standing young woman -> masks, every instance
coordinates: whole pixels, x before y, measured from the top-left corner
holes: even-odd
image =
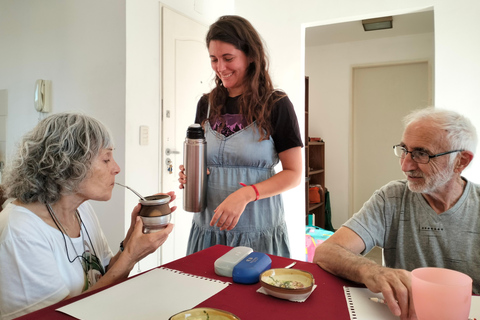
[[[202,212],[194,214],[190,235],[187,255],[216,244],[252,247],[254,251],[289,257],[289,243],[282,198],[280,194],[298,185],[301,179],[302,165],[301,148],[303,147],[296,116],[293,106],[286,94],[274,89],[268,71],[268,61],[260,36],[247,20],[238,16],[222,16],[210,27],[206,39],[212,67],[216,75],[215,80],[216,86],[210,93],[203,96],[198,103],[195,122],[203,125],[206,134],[208,175],[207,208]],[[179,175],[180,189],[188,181],[182,164]],[[276,174],[274,167],[281,161],[282,170]]]

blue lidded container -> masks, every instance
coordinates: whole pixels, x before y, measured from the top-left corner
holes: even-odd
[[[252,252],[242,260],[238,264],[234,266],[232,274],[233,282],[244,284],[253,284],[259,282],[260,274],[267,270],[271,268],[271,263],[272,261],[269,256],[263,253],[257,252]]]

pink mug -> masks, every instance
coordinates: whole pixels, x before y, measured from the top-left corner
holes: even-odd
[[[415,310],[418,320],[467,320],[469,316],[472,291],[472,279],[467,275],[457,271],[441,268],[419,268],[412,271],[412,293]]]

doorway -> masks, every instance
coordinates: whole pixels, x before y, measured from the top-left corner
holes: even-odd
[[[162,173],[162,190],[175,190],[177,198],[174,203],[177,207],[176,211],[172,214],[172,222],[175,226],[167,241],[161,246],[161,265],[185,256],[192,218],[192,213],[183,210],[183,190],[179,189],[178,177],[179,165],[183,163],[183,144],[188,126],[194,123],[197,103],[202,95],[210,91],[210,82],[213,77],[213,72],[211,68],[205,43],[205,38],[207,31],[207,27],[163,6],[162,11],[162,51],[163,57],[162,93],[163,99],[162,122],[161,155],[160,169]]]
[[[306,28],[305,49],[305,69],[310,81],[309,116],[309,135],[313,137],[321,137],[327,145],[325,156],[326,165],[329,169],[325,179],[325,185],[330,193],[332,223],[335,228],[339,228],[354,213],[352,182],[353,184],[353,108],[353,71],[354,66],[370,67],[428,61],[429,85],[429,97],[433,97],[433,86],[432,81],[434,54],[434,18],[433,11],[423,11],[394,16],[394,29],[364,32],[360,20]],[[390,139],[398,142],[401,137],[395,136]],[[391,159],[393,166],[397,165],[396,159]],[[401,126],[401,117],[396,121]],[[427,105],[432,104],[430,99]],[[393,83],[390,79],[387,83]]]

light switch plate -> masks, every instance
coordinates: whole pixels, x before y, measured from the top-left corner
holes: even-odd
[[[140,126],[140,145],[148,145],[149,141],[149,127],[147,126]]]

